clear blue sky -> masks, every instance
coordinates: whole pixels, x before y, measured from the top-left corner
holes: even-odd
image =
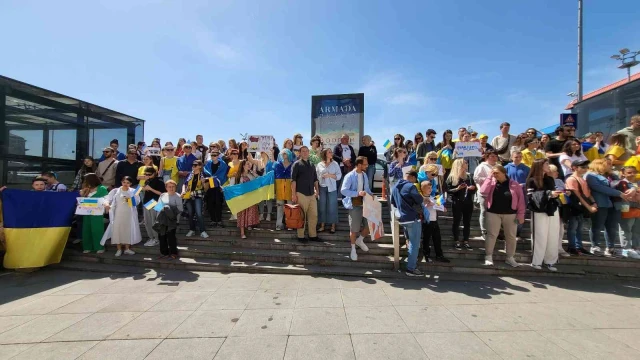
[[[365,130],[380,144],[398,131],[412,138],[416,131],[454,129],[464,125],[495,136],[500,122],[510,121],[514,133],[532,125],[539,128],[554,124],[570,99],[565,94],[576,90],[577,0],[547,0],[525,1],[502,0],[342,1],[287,1],[265,0],[241,1],[52,1],[2,0],[0,15],[0,31],[3,35],[0,56],[1,74],[147,120],[145,134],[148,143],[152,137],[176,141],[179,136],[194,139],[197,133],[203,133],[206,141],[239,137],[239,133],[273,134],[279,142],[299,131],[309,143],[311,95],[357,92],[365,92]],[[621,48],[640,49],[637,2],[630,0],[585,0],[584,63],[585,93],[626,76],[609,57]]]

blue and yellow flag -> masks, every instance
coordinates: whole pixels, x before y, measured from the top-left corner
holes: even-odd
[[[593,161],[597,159],[600,159],[604,157],[604,152],[597,144],[593,144],[586,141],[582,143],[582,151],[584,155],[589,161]]]
[[[387,139],[385,143],[384,142],[383,146],[385,149],[389,149],[392,145],[391,141]]]
[[[40,267],[60,262],[65,245],[69,235],[75,210],[78,194],[77,192],[40,192],[10,189],[5,189],[3,193],[3,211],[6,242],[6,254],[4,258],[4,267],[12,269]]]
[[[248,208],[253,205],[257,204],[261,201],[274,199],[274,172],[270,172],[265,175],[248,182],[224,187],[223,190],[224,196],[228,206],[232,214],[236,214]]]

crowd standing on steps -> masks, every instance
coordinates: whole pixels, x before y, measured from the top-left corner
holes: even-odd
[[[175,143],[154,138],[151,146],[161,150],[151,152],[143,142],[126,146],[122,153],[116,138],[104,149],[100,158],[85,157],[70,187],[59,181],[55,172],[46,171],[32,181],[33,191],[78,191],[82,197],[104,198],[108,216],[77,216],[77,236],[84,252],[106,253],[104,245],[107,240],[118,247],[115,256],[136,254],[132,248],[142,241],[140,225],[146,229],[146,247],[158,247],[161,259],[178,259],[177,231],[181,217],[188,225],[187,238],[197,236],[208,240],[207,226],[225,228],[230,222],[223,218],[225,186],[247,183],[272,172],[275,180],[273,198],[251,206],[231,216],[242,240],[249,237],[253,228],[269,226],[275,204],[274,230],[286,231],[284,204],[298,204],[304,215],[304,227],[296,229],[298,242],[321,241],[318,234],[335,234],[339,221],[339,205],[348,210],[350,258],[353,262],[369,250],[369,228],[363,213],[363,200],[373,196],[374,185],[381,180],[389,197],[389,204],[404,233],[407,249],[406,275],[421,275],[419,254],[428,262],[449,263],[446,253],[474,251],[471,228],[478,225],[484,246],[484,265],[494,267],[497,240],[504,240],[507,266],[518,267],[516,251],[518,241],[530,241],[532,245],[531,267],[536,270],[559,271],[565,256],[617,256],[640,260],[640,114],[630,118],[629,127],[610,135],[607,142],[602,132],[589,133],[578,139],[572,126],[560,126],[551,134],[542,134],[532,127],[520,134],[512,134],[510,123],[501,123],[494,138],[462,128],[443,131],[438,142],[438,134],[433,128],[406,138],[399,132],[381,152],[368,135],[362,137],[357,151],[352,144],[354,140],[344,133],[335,147],[326,147],[319,136],[314,136],[307,147],[301,134],[296,134],[268,151],[252,153],[246,141],[220,140],[205,143],[201,134],[192,142],[180,137]],[[452,218],[453,248],[443,249],[439,220],[447,210]],[[481,156],[458,156],[456,142],[477,142]],[[591,222],[588,241],[583,234],[583,226]],[[529,220],[530,235],[524,236],[524,225]],[[473,224],[473,212],[479,212],[479,224]],[[376,171],[377,167],[385,167],[383,179]],[[163,207],[143,206],[161,202]],[[567,244],[563,245],[565,229]]]

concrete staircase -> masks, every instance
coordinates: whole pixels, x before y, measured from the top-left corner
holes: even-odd
[[[263,273],[290,273],[369,276],[376,277],[396,277],[405,276],[403,272],[393,271],[393,245],[388,207],[383,202],[383,215],[386,236],[374,242],[367,241],[370,251],[365,253],[358,249],[358,262],[351,261],[349,257],[348,211],[339,206],[339,220],[335,234],[319,233],[321,242],[309,242],[305,244],[298,242],[295,231],[275,231],[275,221],[263,221],[255,228],[247,232],[248,239],[241,239],[235,221],[225,221],[226,228],[207,227],[208,239],[198,237],[186,237],[188,225],[183,221],[178,231],[179,260],[157,260],[159,253],[158,247],[134,246],[137,255],[114,257],[115,247],[108,245],[106,254],[83,254],[79,245],[70,245],[65,251],[61,267],[88,270],[104,270],[104,266],[110,265],[111,270],[139,267],[159,269],[178,269],[194,271],[235,271]],[[439,217],[445,255],[452,263],[428,263],[420,256],[420,269],[431,277],[441,274],[522,276],[597,277],[640,277],[640,261],[620,257],[612,258],[600,256],[575,256],[560,259],[557,272],[535,270],[528,266],[531,261],[530,222],[525,223],[522,235],[526,240],[518,242],[516,260],[524,264],[517,269],[504,264],[505,255],[503,250],[494,253],[495,267],[483,266],[484,252],[484,242],[480,235],[477,209],[473,214],[470,244],[474,250],[455,250],[452,232],[452,217],[449,212]],[[401,247],[401,265],[406,255],[406,247]],[[504,249],[504,241],[499,240],[495,249]],[[588,239],[588,228],[584,227],[583,239]],[[146,232],[142,227],[143,241],[147,241]],[[222,217],[229,220],[230,215],[227,210]],[[400,242],[404,246],[404,238],[401,234]],[[205,223],[211,224],[205,215]],[[271,217],[275,220],[275,212]]]

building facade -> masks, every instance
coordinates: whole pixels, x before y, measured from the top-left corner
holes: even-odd
[[[80,167],[85,156],[92,156],[97,159],[101,156],[103,148],[109,146],[110,140],[117,139],[120,145],[119,151],[126,151],[127,144],[132,144],[144,139],[144,120],[133,117],[9,78],[0,76],[0,186],[8,186],[14,188],[29,188],[32,179],[43,171],[54,171],[59,181],[69,186],[73,183],[76,172]]]
[[[583,100],[580,102],[573,101],[565,108],[573,113],[578,114],[578,125],[576,133],[579,136],[591,132],[602,131],[606,138],[611,134],[625,127],[629,126],[629,119],[634,115],[640,113],[640,72],[631,76],[630,80],[626,78],[597,90],[583,96]]]

